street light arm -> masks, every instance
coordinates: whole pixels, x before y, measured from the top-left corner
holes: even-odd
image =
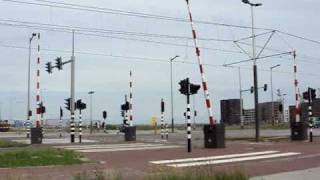
[[[177,55],[169,60],[171,61],[171,62],[175,60],[177,58],[181,56]]]

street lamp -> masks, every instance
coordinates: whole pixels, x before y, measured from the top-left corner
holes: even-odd
[[[272,113],[272,125],[276,124],[275,123],[274,112],[274,106],[273,91],[273,75],[272,71],[273,72],[272,70],[275,68],[279,67],[280,65],[281,64],[277,64],[277,65],[270,67],[270,77],[271,93],[271,103],[272,109],[271,107]]]
[[[88,93],[90,96],[90,134],[92,134],[93,129],[92,128],[93,124],[92,113],[92,95],[96,92],[92,91],[89,91]]]
[[[250,5],[251,9],[252,28],[252,51],[253,57],[252,55],[253,62],[253,66],[254,84],[254,93],[255,111],[255,116],[256,140],[258,143],[259,139],[259,132],[260,124],[259,117],[258,102],[259,104],[258,95],[258,78],[256,61],[257,59],[255,49],[255,41],[254,20],[253,7],[263,6],[262,5],[261,3],[252,3],[248,0],[242,0],[243,3]]]
[[[171,129],[172,127],[172,133],[174,133],[174,114],[173,111],[174,111],[173,107],[174,109],[173,104],[173,84],[172,69],[172,63],[175,59],[179,57],[179,55],[176,55],[176,56],[170,59],[170,70],[171,86],[171,116],[172,124]]]
[[[29,39],[29,45],[28,62],[28,76],[27,74],[28,79],[28,83],[27,98],[27,136],[25,137],[29,138],[30,136],[30,118],[31,114],[30,105],[30,76],[31,60],[31,43],[33,39],[36,35],[36,33],[32,33],[31,37]]]

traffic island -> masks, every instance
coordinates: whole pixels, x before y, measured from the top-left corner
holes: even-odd
[[[214,125],[204,125],[203,132],[204,130],[204,147],[207,148],[225,148],[225,128],[224,124],[216,124]]]
[[[303,141],[308,139],[308,126],[307,122],[291,122],[291,140],[294,141]]]
[[[42,132],[42,128],[31,128],[31,144],[42,144],[43,135]]]
[[[136,141],[136,126],[127,126],[129,127],[125,127],[124,130],[125,137],[125,141]]]

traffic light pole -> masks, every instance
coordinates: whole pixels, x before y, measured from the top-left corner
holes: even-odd
[[[79,112],[79,143],[82,143],[82,111],[80,107]]]
[[[313,119],[312,104],[312,95],[311,90],[313,89],[309,88],[308,89],[308,109],[309,125],[310,130],[309,133],[309,137],[310,137],[309,141],[312,142],[313,142]]]
[[[162,98],[161,101],[161,139],[164,139],[164,102]]]
[[[75,64],[74,47],[74,29],[72,32],[72,48],[71,65],[71,81],[70,98],[71,96],[70,105],[70,111],[71,115],[70,126],[70,137],[71,143],[74,143],[75,141],[75,112],[74,114],[75,108]]]
[[[188,148],[188,152],[191,152],[191,116],[190,118],[191,114],[190,101],[190,83],[188,83],[187,101],[187,110],[186,114],[187,118],[187,138]]]

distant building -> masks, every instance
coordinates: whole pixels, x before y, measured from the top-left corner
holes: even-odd
[[[240,99],[230,99],[226,100],[221,100],[220,102],[221,106],[221,121],[226,124],[240,124]]]
[[[227,124],[240,124],[240,99],[229,99],[225,100],[221,100],[221,121]],[[284,121],[283,106],[281,109],[281,103],[277,101],[273,101],[275,102],[269,102],[259,103],[259,106],[258,106],[260,114],[259,114],[261,122],[272,123],[273,120],[272,117],[274,114],[274,118],[275,122],[282,122]],[[243,109],[243,111],[244,123],[247,124],[255,122],[255,110],[253,109]],[[274,112],[272,115],[272,103],[273,105],[273,112]]]

